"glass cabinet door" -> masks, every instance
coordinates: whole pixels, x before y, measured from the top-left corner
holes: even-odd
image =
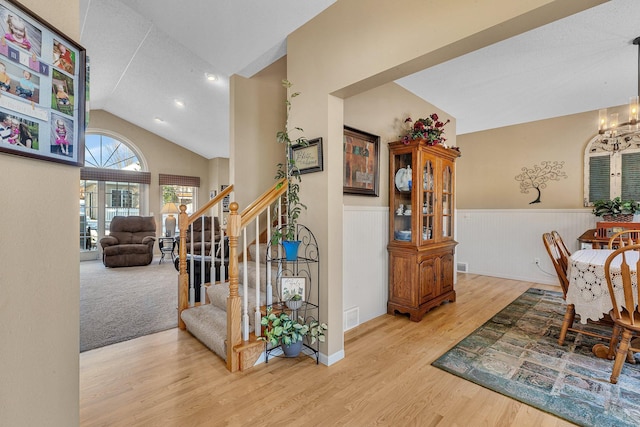
[[[412,237],[411,220],[414,213],[412,202],[413,177],[412,162],[412,153],[395,154],[392,160],[393,171],[395,171],[394,184],[394,189],[391,200],[393,211],[390,215],[393,215],[393,240],[398,241],[412,242]]]
[[[442,193],[441,197],[442,201],[442,232],[444,238],[453,238],[453,179],[452,166],[445,163],[442,172]]]
[[[435,200],[434,195],[434,165],[432,159],[426,159],[422,168],[422,184],[421,188],[423,205],[422,204],[420,217],[421,219],[420,227],[421,233],[421,240],[424,242],[433,239],[434,221],[434,204]]]

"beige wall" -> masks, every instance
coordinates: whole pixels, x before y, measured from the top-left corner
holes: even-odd
[[[231,79],[231,132],[232,136],[230,174],[236,190],[235,199],[241,210],[245,207],[274,183],[278,163],[284,162],[284,146],[276,141],[276,133],[284,129],[286,92],[282,85],[282,80],[286,78],[286,58],[283,58],[249,79],[234,75]]]
[[[0,276],[0,406],[0,426],[42,426],[65,427],[78,425],[79,339],[79,300],[78,195],[79,168],[28,159],[0,153],[0,168],[2,172],[0,198],[7,203],[0,224],[0,257],[2,268]],[[20,0],[24,5],[75,40],[79,38],[79,0],[62,1]]]
[[[456,122],[454,118],[442,110],[409,92],[395,83],[389,83],[344,100],[344,121],[345,125],[380,136],[380,186],[379,197],[370,197],[350,195],[344,195],[343,201],[344,205],[355,206],[377,206],[388,207],[389,197],[389,156],[388,143],[399,140],[399,136],[405,134],[404,120],[410,116],[413,120],[437,113],[443,122],[450,118],[451,122],[445,126],[445,135],[448,145],[456,146]]]
[[[331,326],[342,324],[342,190],[342,154],[343,98],[369,90],[419,70],[595,5],[602,1],[541,0],[524,2],[503,0],[472,2],[461,0],[444,0],[429,2],[418,0],[378,1],[353,0],[337,2],[288,38],[287,76],[303,95],[293,114],[293,122],[304,128],[308,135],[324,137],[325,172],[307,175],[300,195],[309,205],[308,217],[300,217],[314,232],[321,248],[321,294],[322,316]],[[343,336],[334,328],[328,336],[327,344],[322,350],[331,357],[339,358],[343,351]],[[410,25],[411,16],[429,16],[429,25]],[[367,10],[366,19],[361,19],[363,10]]]
[[[583,207],[583,194],[584,152],[589,141],[597,134],[598,112],[592,111],[567,116],[458,136],[458,143],[461,148],[462,155],[457,162],[457,208],[462,209],[574,209]],[[515,180],[516,175],[523,173],[520,169],[541,166],[543,161],[552,161],[564,162],[562,169],[568,176],[557,181],[548,181],[545,188],[541,190],[540,203],[528,204],[537,198],[537,190],[529,190],[529,194],[520,192],[520,182]],[[617,107],[620,112],[626,111],[624,107]]]
[[[215,171],[215,164],[220,162],[209,160],[189,150],[183,148],[171,142],[102,110],[91,111],[88,132],[104,130],[124,137],[131,142],[139,149],[147,163],[151,177],[151,183],[149,187],[149,213],[153,213],[156,219],[157,231],[158,236],[162,230],[162,221],[160,211],[163,205],[162,196],[158,182],[160,173],[177,175],[198,176],[201,180],[200,184],[198,206],[209,200],[210,181],[210,173]]]

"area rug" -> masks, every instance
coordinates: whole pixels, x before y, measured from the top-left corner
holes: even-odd
[[[625,363],[618,384],[614,385],[609,382],[613,361],[595,358],[591,352],[592,345],[600,341],[582,334],[569,333],[563,346],[558,345],[557,340],[564,313],[562,295],[558,292],[547,291],[531,288],[512,303],[434,362],[434,366],[482,386],[582,426],[640,426],[640,365]]]
[[[160,264],[157,256],[150,265],[134,267],[112,268],[104,267],[101,261],[85,261],[80,263],[80,352],[128,340],[172,328],[177,327],[178,274],[170,259]]]

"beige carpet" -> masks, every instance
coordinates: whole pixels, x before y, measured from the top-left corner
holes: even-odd
[[[80,348],[81,352],[169,329],[177,326],[177,310],[178,274],[170,259],[158,265],[159,255],[150,265],[141,267],[107,268],[99,261],[85,261],[80,263]]]

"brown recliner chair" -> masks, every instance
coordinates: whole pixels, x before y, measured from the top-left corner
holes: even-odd
[[[195,220],[188,228],[186,236],[186,250],[188,254],[191,253],[191,244],[192,234],[191,229],[193,226],[193,254],[198,255],[202,255],[202,234],[204,229],[204,255],[211,256],[212,229],[212,216],[205,216]],[[218,217],[213,217],[214,223],[213,234],[216,244],[220,238],[220,229]],[[204,217],[204,225],[202,219]]]
[[[110,229],[110,235],[101,239],[100,243],[103,249],[103,262],[106,267],[117,267],[140,266],[147,265],[151,263],[153,259],[153,249],[155,240],[156,228],[155,218],[151,216],[147,217],[135,216],[116,216],[111,220]]]

